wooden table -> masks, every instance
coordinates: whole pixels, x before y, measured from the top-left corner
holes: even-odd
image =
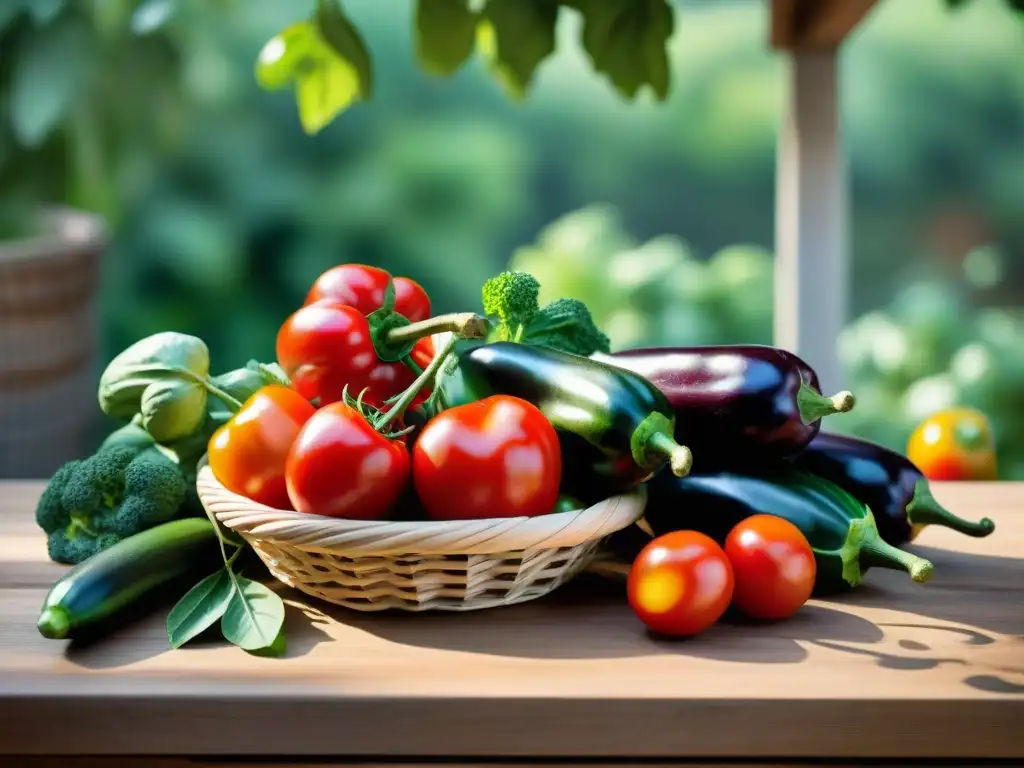
[[[154,767],[173,768],[229,759],[287,763],[443,759],[451,764],[500,759],[659,761],[683,763],[843,759],[854,763],[872,758],[899,764],[909,758],[956,758],[969,765],[982,758],[1024,758],[1024,484],[938,485],[937,498],[962,515],[993,517],[998,529],[989,539],[975,540],[936,528],[925,530],[914,550],[935,562],[933,581],[919,587],[897,572],[871,571],[868,585],[836,601],[815,601],[789,622],[759,626],[722,623],[695,640],[660,642],[645,634],[623,599],[621,583],[587,577],[538,602],[470,614],[370,615],[307,605],[300,595],[288,591],[290,651],[287,659],[262,659],[218,643],[169,651],[160,612],[91,647],[75,648],[39,637],[34,624],[46,590],[63,569],[49,562],[31,514],[42,485],[35,483],[0,483],[0,766],[148,765],[137,756],[160,756]],[[80,763],[68,757],[87,755],[127,756],[121,760]]]

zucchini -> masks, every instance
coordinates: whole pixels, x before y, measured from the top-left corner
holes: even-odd
[[[49,639],[73,638],[120,613],[154,590],[190,573],[209,573],[216,569],[219,556],[217,533],[208,518],[186,518],[165,523],[124,539],[73,567],[52,586],[45,599],[37,625],[42,636]]]

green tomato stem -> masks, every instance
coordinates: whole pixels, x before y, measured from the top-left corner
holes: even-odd
[[[386,335],[386,339],[389,344],[399,344],[419,340],[427,336],[443,333],[451,333],[462,338],[482,338],[486,335],[488,328],[487,320],[483,317],[474,313],[458,313],[438,316],[406,325],[390,329]]]
[[[441,351],[436,355],[430,364],[402,394],[400,398],[381,417],[373,426],[378,431],[383,430],[394,421],[402,416],[425,385],[434,378],[444,364],[447,357],[460,337],[453,335]]]

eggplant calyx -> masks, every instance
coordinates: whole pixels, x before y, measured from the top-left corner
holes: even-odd
[[[852,520],[847,538],[840,551],[843,562],[843,577],[854,587],[863,580],[863,573],[872,567],[876,567],[906,571],[915,583],[925,583],[931,578],[935,566],[928,560],[892,546],[883,540],[878,532],[871,509],[866,509],[866,517]],[[849,579],[857,579],[856,584]]]
[[[949,528],[963,534],[978,538],[990,535],[995,529],[995,523],[987,517],[975,522],[958,517],[938,503],[931,492],[928,480],[922,477],[915,485],[913,496],[906,508],[908,521],[916,528],[932,525],[937,525]]]
[[[674,432],[674,420],[657,411],[653,411],[639,424],[632,434],[630,444],[632,456],[637,465],[645,469],[656,471],[667,461],[673,474],[678,477],[686,476],[692,467],[693,459],[690,449],[677,443],[672,436]]]
[[[817,391],[805,382],[801,382],[801,385],[797,393],[796,402],[801,420],[804,424],[810,424],[826,416],[841,413],[849,412],[855,406],[855,397],[851,392],[845,390],[831,396],[827,396]]]

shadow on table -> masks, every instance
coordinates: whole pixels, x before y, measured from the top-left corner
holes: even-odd
[[[586,574],[547,597],[519,605],[457,614],[439,612],[368,614],[353,613],[343,609],[317,606],[333,619],[392,642],[413,646],[508,657],[543,659],[607,659],[676,654],[723,661],[763,663],[799,663],[807,654],[797,641],[824,640],[863,643],[879,642],[883,633],[870,621],[822,606],[809,606],[787,622],[754,624],[731,615],[701,636],[681,640],[663,639],[646,632],[625,600],[622,584]],[[571,632],[567,631],[566,616],[572,614]]]

